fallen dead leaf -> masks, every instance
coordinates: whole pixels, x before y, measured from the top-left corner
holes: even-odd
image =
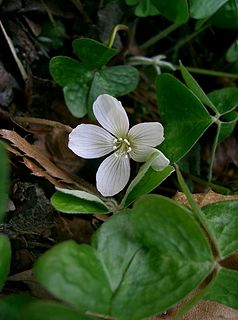
[[[215,193],[214,191],[210,190],[208,192],[204,193],[197,193],[192,195],[194,200],[197,202],[200,207],[202,207],[211,203],[228,200],[238,200],[238,195],[226,195]],[[184,193],[180,192],[177,192],[174,197],[173,199],[178,202],[188,207],[189,205],[186,197]]]
[[[31,158],[38,162],[47,172],[52,177],[56,178],[65,183],[71,184],[75,184],[75,181],[65,172],[61,169],[60,169],[52,162],[45,156],[35,147],[30,144],[23,138],[14,131],[7,130],[5,129],[1,129],[0,131],[0,135],[5,139],[11,142],[13,145],[15,147],[25,154],[26,156]]]

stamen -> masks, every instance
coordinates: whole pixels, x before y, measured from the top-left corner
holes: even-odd
[[[129,140],[125,138],[120,138],[122,137],[113,140],[113,145],[114,143],[113,149],[115,152],[115,154],[117,157],[122,156],[128,157],[128,155],[127,154],[132,151],[132,149]]]
[[[126,139],[124,139],[124,141],[129,147],[130,145],[130,144],[128,140]]]

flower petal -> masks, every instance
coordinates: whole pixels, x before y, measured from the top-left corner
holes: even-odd
[[[158,150],[149,146],[143,145],[139,145],[135,148],[132,148],[132,150],[129,154],[132,159],[137,162],[144,162],[148,160],[148,159],[154,151],[154,150]]]
[[[164,154],[160,151],[156,149],[154,150],[157,150],[158,155],[154,161],[152,162],[151,166],[155,171],[159,171],[162,170],[169,165],[170,162],[168,158],[166,158]]]
[[[93,111],[96,118],[101,125],[107,130],[119,138],[119,137],[123,138],[126,137],[127,133],[129,129],[129,121],[125,110],[122,106],[120,101],[113,97],[107,94],[104,94],[99,96],[96,100],[93,105]]]
[[[147,123],[141,123],[134,126],[129,130],[128,136],[129,140],[132,144],[132,148],[134,147],[136,148],[141,146],[139,145],[144,145],[154,147],[162,143],[164,139],[163,135],[164,133],[163,125],[158,122],[149,122]]]
[[[88,159],[93,158],[97,158],[105,155],[113,151],[113,143],[114,137],[104,129],[98,126],[89,124],[80,124],[74,129],[72,131],[69,135],[69,140],[68,147],[76,154],[81,157]]]
[[[129,179],[130,175],[130,168],[129,157],[122,156],[118,158],[114,153],[106,158],[100,165],[96,175],[97,187],[98,191],[104,196],[112,196],[120,192],[126,185]]]
[[[152,168],[157,171],[164,169],[165,167],[169,165],[170,161],[166,158],[162,152],[155,148],[145,146],[141,146],[139,150],[138,148],[136,153],[134,150],[130,152],[130,157],[135,161],[140,162],[144,162],[148,160],[152,155],[154,153],[156,153],[158,155],[152,163]]]

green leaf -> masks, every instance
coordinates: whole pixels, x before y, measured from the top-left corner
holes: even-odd
[[[11,249],[10,242],[7,237],[2,234],[0,234],[0,258],[1,256],[0,263],[0,291],[4,285],[8,275],[10,268],[11,253]]]
[[[80,83],[74,82],[76,83],[71,83],[64,87],[64,94],[65,102],[69,110],[72,114],[74,117],[81,118],[85,116],[87,112],[87,100],[89,89],[88,85],[85,83]]]
[[[0,223],[2,223],[4,221],[5,213],[7,205],[8,194],[9,174],[9,167],[7,154],[5,149],[3,145],[0,143],[0,189]]]
[[[238,38],[236,41],[232,43],[232,44],[229,48],[226,53],[226,59],[229,63],[233,63],[234,61],[234,63],[238,61]]]
[[[58,191],[52,196],[51,201],[52,205],[59,211],[67,213],[84,213],[84,214],[88,213],[92,214],[101,213],[109,213],[109,209],[106,206],[101,200],[101,202],[97,201],[95,196],[95,200],[90,200],[83,198],[78,195],[74,194],[70,194],[63,192]]]
[[[89,109],[92,108],[93,103],[100,94],[106,93],[111,95],[115,97],[123,96],[132,91],[136,88],[139,80],[139,75],[137,69],[133,67],[129,66],[113,66],[115,67],[106,68],[98,72],[95,72],[95,74],[90,91],[89,95],[88,104]]]
[[[238,272],[234,270],[230,270],[225,268],[220,268],[216,276],[211,285],[207,294],[203,299],[208,300],[215,301],[222,304],[235,309],[238,309]]]
[[[219,113],[222,115],[234,110],[238,105],[238,88],[231,88],[227,87],[222,89],[216,90],[208,94],[209,98],[216,107]]]
[[[211,23],[216,26],[225,29],[238,29],[238,18],[237,20],[238,12],[238,0],[229,0],[228,2],[217,11],[211,19]]]
[[[174,172],[174,168],[171,166],[167,166],[167,167],[160,171],[156,171],[154,170],[150,167],[143,176],[140,181],[138,181],[136,185],[131,189],[126,199],[125,206],[127,206],[133,202],[139,197],[142,195],[149,193],[161,184],[167,177],[171,175],[172,172]]]
[[[97,256],[96,250],[92,247],[88,245],[78,245],[74,241],[70,240],[59,244],[49,250],[37,260],[33,270],[39,282],[58,298],[69,303],[79,309],[105,314],[109,314],[110,305],[109,304],[112,294],[110,286],[103,267],[100,262]]]
[[[208,0],[210,1],[204,0],[190,0],[190,14],[192,18],[198,19],[202,19],[207,18],[211,16],[221,7],[226,3],[229,1],[227,0]]]
[[[135,15],[140,17],[144,17],[151,16],[159,15],[159,12],[156,7],[152,4],[151,0],[140,0],[138,3],[138,4],[135,9]]]
[[[126,0],[126,4],[129,5],[135,5],[141,1],[139,0]]]
[[[142,197],[136,202],[130,215],[136,237],[141,244],[145,247],[137,252],[127,271],[126,276],[118,289],[113,302],[115,316],[119,315],[120,311],[127,305],[127,307],[124,311],[124,319],[131,319],[133,314],[135,319],[142,319],[167,309],[185,296],[199,284],[211,271],[213,267],[213,260],[212,253],[207,240],[203,232],[191,215],[189,210],[179,205],[175,202],[165,197],[154,195],[147,195]],[[133,300],[129,298],[133,296]],[[143,308],[139,307],[143,304]]]
[[[157,8],[160,13],[169,20],[177,24],[181,24],[186,23],[189,17],[188,6],[187,0],[173,0],[167,1],[169,0],[159,0],[161,1],[156,0],[152,0],[153,5]]]
[[[50,22],[52,21],[48,21],[42,25],[42,30],[38,39],[42,42],[43,46],[49,50],[61,48],[60,47],[64,45],[65,28],[63,23],[59,20],[54,20],[54,23]]]
[[[11,295],[1,299],[0,302],[0,310],[1,320],[23,320],[22,317],[22,312],[27,305],[31,302],[33,298],[27,295],[26,295],[20,294],[22,295]]]
[[[237,112],[233,111],[238,105],[238,89],[236,88],[231,88],[227,87],[219,90],[216,90],[208,94],[209,98],[216,107],[219,113],[219,114],[223,116],[219,118],[220,124],[220,131],[218,139],[218,143],[220,143],[226,138],[230,136],[236,125],[238,119],[238,115]]]
[[[128,187],[124,197],[123,198],[121,202],[121,206],[127,207],[128,206],[140,196],[144,194],[148,193],[161,184],[174,170],[173,166],[168,166],[162,170],[160,171],[156,171],[151,168],[151,165],[157,155],[153,154],[151,158],[142,165],[137,175],[132,181]]]
[[[68,84],[63,89],[64,94],[65,102],[69,110],[73,116],[81,118],[85,116],[87,112],[87,100],[89,89],[88,85],[85,83],[80,83],[76,81],[76,82]]]
[[[238,250],[238,217],[237,213],[238,209],[238,201],[234,200],[230,201],[224,201],[213,203],[203,207],[202,210],[206,218],[207,222],[210,227],[210,229],[213,233],[213,235],[217,242],[217,246],[219,250],[220,256],[223,258],[228,256]]]
[[[93,75],[91,71],[82,63],[71,58],[62,56],[58,56],[51,59],[50,64],[50,72],[53,78],[59,85],[63,86],[64,96],[66,104],[69,110],[73,116],[81,118],[86,115],[87,111],[87,101],[89,89],[89,82],[93,80]]]
[[[25,320],[43,320],[41,319],[48,320],[86,320],[95,319],[82,314],[81,314],[73,309],[63,305],[48,301],[33,301],[32,303],[28,304],[28,306],[24,309],[22,317]]]
[[[58,56],[51,59],[49,67],[51,75],[56,82],[61,86],[66,86],[70,84],[75,83],[81,84],[89,82],[93,77],[92,73],[88,69],[84,64],[71,58],[64,56]]]
[[[226,114],[222,117],[223,121],[220,121],[220,130],[218,140],[218,144],[222,142],[225,139],[230,136],[234,129],[237,123],[238,119],[238,113],[234,111],[233,111]]]
[[[165,131],[165,141],[160,145],[160,149],[172,163],[176,162],[182,158],[194,145],[205,131],[213,122],[212,118],[198,99],[192,92],[173,76],[169,74],[163,74],[158,77],[156,85],[157,94],[160,113]]]
[[[210,248],[200,228],[190,215],[189,210],[172,203],[170,210],[163,211],[159,199],[149,196],[138,203],[133,210],[126,210],[106,221],[95,234],[92,241],[92,246],[76,244],[72,241],[61,243],[53,247],[39,258],[34,267],[33,271],[40,283],[58,298],[69,303],[78,309],[111,316],[119,320],[142,319],[156,314],[165,310],[185,296],[199,284],[207,275],[211,271],[213,264]],[[151,245],[145,244],[140,234],[140,225],[144,221],[146,227],[146,238],[151,234],[152,240],[158,239],[158,243]],[[152,213],[153,218],[148,220],[148,213]],[[160,214],[162,219],[152,219]],[[136,229],[138,238],[134,238]],[[144,220],[142,211],[146,213]]]
[[[113,57],[117,54],[117,50],[115,49],[109,48],[104,45],[103,44],[92,39],[86,38],[80,38],[82,39],[78,39],[74,40],[72,44],[73,48],[75,54],[79,56],[82,62],[90,69],[96,69],[101,67],[108,63],[111,59]]]
[[[180,61],[180,66],[182,75],[187,85],[191,90],[198,98],[201,102],[208,106],[216,113],[218,111],[213,103],[205,93],[198,83],[197,82],[184,66],[183,66],[181,62]]]

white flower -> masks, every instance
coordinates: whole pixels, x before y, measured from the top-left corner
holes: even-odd
[[[136,56],[129,58],[129,63],[132,65],[150,65],[154,66],[158,74],[161,74],[161,67],[166,67],[174,71],[177,69],[171,63],[163,60],[167,57],[164,55],[158,55],[156,56],[149,58],[142,56]]]
[[[103,94],[98,97],[93,105],[93,111],[96,118],[102,127],[90,124],[80,124],[69,134],[69,148],[76,154],[81,157],[86,159],[97,158],[110,154],[100,165],[96,175],[97,188],[102,195],[107,196],[111,196],[116,194],[122,190],[126,185],[130,176],[130,158],[138,162],[146,162],[154,152],[158,152],[158,157],[154,161],[152,166],[156,170],[161,170],[169,164],[169,160],[158,150],[153,147],[161,144],[164,139],[163,134],[163,126],[157,122],[141,123],[134,126],[129,130],[129,121],[126,113],[120,102],[115,98],[107,94]]]

